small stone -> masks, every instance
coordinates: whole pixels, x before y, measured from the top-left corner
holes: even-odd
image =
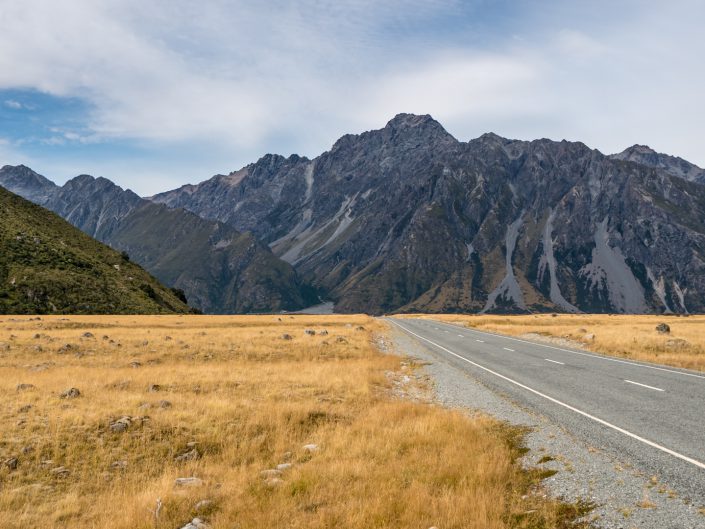
[[[82,336],[82,338],[89,339],[93,339],[94,337],[94,335],[90,332],[85,332]]]
[[[55,468],[50,471],[51,473],[52,474],[58,477],[65,477],[69,475],[70,471],[66,468],[62,466]]]
[[[172,407],[172,405],[170,401],[166,400],[160,400],[158,404],[160,408],[165,409]]]
[[[265,483],[268,487],[272,488],[277,486],[283,483],[282,479],[277,477],[273,477],[266,480]]]
[[[26,383],[21,383],[16,386],[16,391],[25,391],[33,389],[36,387],[32,384]]]
[[[279,470],[275,469],[268,469],[261,472],[260,473],[260,477],[264,479],[268,479],[277,477],[281,475],[283,473]]]
[[[288,461],[292,459],[293,455],[294,454],[290,451],[288,451],[283,454],[282,458],[284,461]]]
[[[129,364],[131,368],[137,368],[141,367],[142,364],[138,361],[133,361]]]
[[[194,477],[185,477],[181,478],[177,478],[175,481],[175,486],[193,487],[200,486],[204,483],[200,478]]]
[[[172,338],[171,336],[165,336],[164,339],[165,341],[169,341],[173,339]]]
[[[668,324],[664,323],[660,323],[655,327],[656,331],[660,334],[669,334],[670,332],[670,327]]]
[[[324,330],[319,331],[318,334],[320,335],[324,335],[324,336],[329,334],[327,330],[324,329]]]
[[[292,336],[289,334],[284,333],[284,334],[281,335],[281,339],[284,340],[292,340]]]
[[[315,452],[319,450],[319,448],[317,444],[307,444],[302,447],[304,451],[311,452]]]
[[[3,463],[8,469],[12,471],[17,469],[18,465],[18,458],[14,457],[12,458],[6,459]]]
[[[193,447],[193,449],[175,457],[175,461],[180,462],[191,461],[199,459],[201,455],[197,449]]]
[[[354,329],[357,331],[364,331],[365,329],[366,328],[362,326],[358,326]]]
[[[70,388],[62,393],[59,398],[66,399],[73,399],[79,397],[81,394],[80,390],[76,388]]]
[[[122,470],[126,468],[128,464],[126,460],[118,460],[120,461],[116,461],[111,464],[111,468],[115,470]]]
[[[120,433],[124,432],[128,430],[132,423],[132,418],[128,416],[125,416],[110,424],[109,428],[112,432],[116,433]]]
[[[202,519],[198,518],[194,518],[193,520],[182,527],[181,529],[210,529],[210,526],[203,521]]]
[[[339,335],[336,339],[336,342],[339,343],[347,344],[349,342],[344,337],[340,336]]]
[[[293,464],[289,463],[281,463],[276,466],[276,470],[282,472],[291,468]]]
[[[32,409],[32,405],[28,405],[30,404],[22,406],[18,409],[18,413],[26,413]]]
[[[58,349],[58,353],[66,353],[70,351],[75,349],[75,346],[71,344],[66,344],[64,345]]]
[[[158,392],[162,389],[160,384],[150,384],[148,388],[148,392]]]
[[[206,499],[199,501],[194,507],[195,512],[200,512],[208,510],[213,504],[213,500]]]
[[[313,336],[317,333],[313,330],[311,329],[307,329],[303,332],[305,332],[305,334]]]
[[[689,343],[685,340],[681,339],[668,339],[665,344],[666,348],[671,349],[682,349],[688,347]]]

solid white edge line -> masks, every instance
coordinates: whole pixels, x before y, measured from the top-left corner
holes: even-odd
[[[624,382],[632,384],[646,388],[653,390],[654,390],[661,392],[665,392],[665,390],[663,389],[637,382],[625,379],[624,378]]]
[[[515,341],[532,345],[560,351],[592,358],[645,368],[672,373],[701,379],[705,379],[705,375],[700,375],[695,373],[691,373],[635,362],[623,360],[595,353],[589,353],[565,349],[544,344],[538,342],[534,342],[500,334],[477,330],[463,325],[461,328],[467,331]],[[440,324],[456,327],[460,326],[443,322],[437,322]]]
[[[563,402],[538,391],[499,373],[474,362],[436,343],[407,329],[397,322],[389,320],[394,324],[410,334],[429,343],[442,350],[474,366],[498,377],[547,400],[614,430],[638,441],[691,464],[705,470],[705,463],[696,460],[667,448],[656,443],[590,414]]]
[[[546,361],[561,365],[565,365],[565,363],[563,362],[558,361],[546,358],[547,359],[543,359]]]

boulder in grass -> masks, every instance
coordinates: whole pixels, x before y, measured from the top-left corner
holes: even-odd
[[[659,323],[656,327],[656,331],[660,334],[669,334],[670,332],[670,327],[668,324],[664,323]]]
[[[81,394],[80,390],[74,387],[69,389],[68,389],[61,393],[60,398],[65,399],[71,399],[78,398]]]

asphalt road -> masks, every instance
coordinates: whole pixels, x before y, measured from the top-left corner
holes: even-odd
[[[471,374],[485,385],[520,405],[543,415],[589,445],[609,452],[620,461],[649,477],[655,476],[683,499],[705,507],[705,374],[624,360],[482,332],[459,326],[428,320],[387,318],[390,322],[418,340],[422,344],[440,354],[452,365]]]

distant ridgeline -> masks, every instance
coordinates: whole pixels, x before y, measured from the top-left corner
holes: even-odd
[[[129,262],[123,255],[86,235],[55,214],[24,199],[0,187],[0,314],[135,314],[186,313],[190,310],[177,293],[165,287],[136,264]]]
[[[379,130],[341,137],[330,150],[314,159],[268,155],[237,171],[143,199],[103,179],[80,176],[59,187],[24,166],[0,169],[0,184],[54,211],[90,235],[126,252],[167,285],[182,289],[192,304],[208,312],[259,312],[300,309],[320,297],[333,301],[337,312],[480,312],[519,313],[537,311],[649,313],[705,311],[705,171],[690,162],[637,145],[610,157],[577,142],[517,141],[490,134],[460,143],[429,116],[400,114]]]

